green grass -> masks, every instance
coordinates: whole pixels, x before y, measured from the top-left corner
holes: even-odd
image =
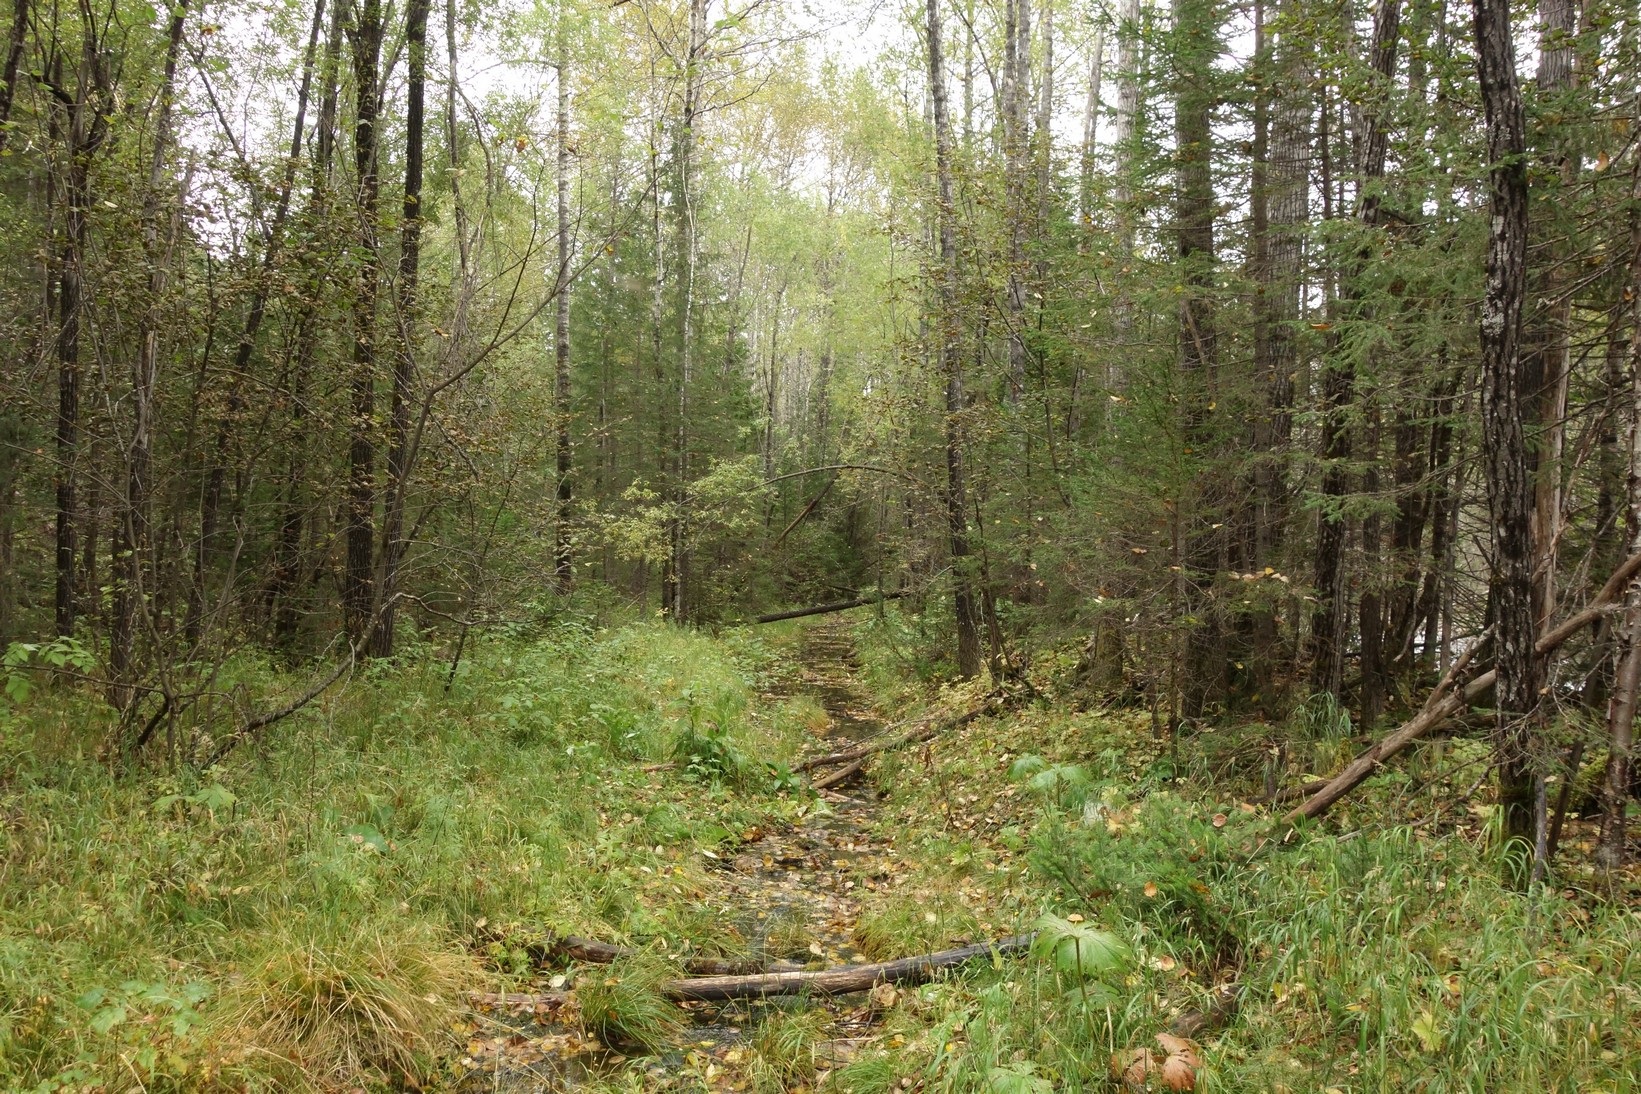
[[[676,1008],[661,997],[660,990],[663,983],[680,975],[677,966],[650,955],[639,955],[587,973],[577,985],[576,997],[584,1024],[605,1044],[626,1051],[654,1053],[666,1047],[681,1030],[682,1021]]]
[[[700,855],[754,822],[769,824],[796,805],[779,791],[779,762],[791,755],[807,712],[754,701],[766,653],[750,638],[723,640],[652,625],[601,631],[566,625],[537,638],[479,645],[445,695],[445,664],[432,659],[374,669],[210,772],[120,774],[94,759],[109,721],[92,696],[42,689],[10,722],[0,753],[0,1090],[375,1089],[436,1080],[457,1046],[467,990],[510,986],[529,964],[519,940],[565,931],[641,945],[655,939],[733,953],[740,941],[704,921],[695,898],[705,884]],[[726,761],[656,776],[641,767],[675,757],[706,722]],[[636,996],[595,1025],[649,1043],[661,1034]],[[301,685],[253,662],[231,667],[251,695],[272,695]],[[646,985],[641,969],[624,983]]]
[[[836,1076],[837,1089],[870,1092],[910,1085],[939,1091],[1112,1091],[1111,1055],[1150,1047],[1179,1013],[1206,1004],[1216,984],[1239,983],[1242,1005],[1225,1027],[1203,1035],[1197,1091],[1633,1092],[1641,1088],[1632,1062],[1641,1054],[1641,918],[1633,903],[1588,871],[1574,837],[1564,849],[1553,886],[1525,895],[1506,886],[1485,800],[1457,801],[1485,768],[1485,744],[1460,738],[1418,751],[1355,793],[1322,825],[1285,844],[1264,844],[1272,819],[1236,805],[1262,789],[1271,727],[1234,727],[1171,743],[1153,739],[1144,713],[1069,713],[1041,704],[966,727],[922,749],[885,758],[874,779],[889,796],[883,819],[905,862],[895,895],[866,897],[859,935],[886,954],[937,942],[919,933],[918,907],[975,916],[986,934],[1009,933],[1044,907],[1126,940],[1135,958],[1122,975],[1075,983],[1034,954],[909,992],[890,1015],[875,1048]],[[1316,707],[1275,732],[1289,735],[1287,780],[1332,767],[1351,744],[1339,713]]]

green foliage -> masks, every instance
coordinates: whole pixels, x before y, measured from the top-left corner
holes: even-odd
[[[661,996],[660,989],[665,982],[677,976],[677,966],[646,955],[623,960],[589,974],[576,988],[582,1020],[590,1032],[608,1045],[654,1053],[667,1047],[679,1033],[682,1024],[677,1009]]]
[[[337,692],[266,742],[205,775],[123,776],[85,757],[105,733],[101,722],[79,720],[76,688],[36,694],[17,724],[0,800],[8,835],[0,847],[0,1090],[32,1090],[43,1084],[290,1091],[428,1081],[449,1051],[466,992],[530,968],[508,925],[524,938],[567,930],[615,940],[688,939],[701,952],[744,953],[746,944],[727,923],[683,900],[653,906],[639,896],[660,870],[685,884],[700,885],[698,853],[790,807],[755,777],[733,802],[705,781],[642,774],[639,765],[669,756],[690,718],[724,717],[735,750],[777,761],[790,755],[791,737],[748,701],[765,654],[754,640],[722,641],[657,625],[596,632],[576,623],[513,641],[474,643],[449,694],[444,661],[405,659]],[[641,995],[618,994],[616,1013],[633,1036],[661,1037]],[[258,687],[282,686],[249,667],[241,675]],[[634,972],[628,988],[662,975],[646,966]]]
[[[801,1005],[796,1009],[779,1009],[769,1012],[751,1035],[752,1060],[749,1068],[753,1089],[761,1094],[781,1094],[813,1083],[817,1072],[816,1045],[825,1038],[831,1019],[825,1010]]]
[[[1074,982],[1102,979],[1125,971],[1131,960],[1130,950],[1120,938],[1109,932],[1097,930],[1085,924],[1045,913],[1034,925],[1037,936],[1033,943],[1033,952],[1050,962],[1056,971]]]
[[[95,654],[72,637],[58,637],[46,643],[10,642],[0,654],[0,695],[10,706],[19,706],[27,702],[35,690],[27,671],[30,667],[56,669],[71,668],[83,675],[91,673],[97,665]],[[6,717],[7,706],[0,703],[0,721]]]
[[[892,896],[863,911],[856,923],[854,936],[865,954],[875,960],[886,960],[947,949],[962,940],[974,940],[984,935],[977,916],[952,893],[921,892],[917,895]]]

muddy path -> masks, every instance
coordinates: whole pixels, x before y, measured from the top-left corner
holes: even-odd
[[[892,887],[899,873],[894,846],[876,830],[879,797],[866,781],[858,779],[822,792],[800,823],[778,830],[750,829],[734,849],[712,859],[714,886],[705,900],[731,922],[752,957],[828,968],[872,960],[860,950],[856,930],[865,900]],[[490,1012],[478,1015],[461,1091],[533,1092],[591,1090],[610,1084],[666,1090],[683,1075],[698,1089],[746,1089],[737,1074],[754,1030],[774,1011],[801,1005],[823,1011],[824,1035],[816,1054],[821,1072],[845,1065],[871,1037],[876,1013],[873,998],[863,994],[839,999],[683,1005],[686,1025],[673,1050],[643,1059],[627,1058],[548,1015]],[[882,732],[884,721],[856,677],[859,664],[849,625],[830,621],[809,628],[770,699],[810,695],[824,706],[828,724],[807,744],[810,755],[839,751]]]

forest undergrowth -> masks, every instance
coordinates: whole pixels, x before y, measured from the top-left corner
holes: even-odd
[[[880,795],[870,823],[897,863],[891,886],[859,867],[858,959],[908,956],[1039,929],[1032,954],[976,962],[936,983],[872,996],[869,1026],[837,1064],[835,1009],[802,998],[768,1009],[730,1053],[680,1053],[685,1020],[657,991],[686,955],[744,955],[749,941],[713,905],[721,861],[753,838],[826,808],[791,768],[826,716],[813,699],[778,687],[804,625],[707,635],[650,623],[560,622],[540,632],[478,642],[455,674],[431,651],[377,666],[213,770],[115,774],[97,752],[109,729],[94,699],[68,686],[44,687],[6,713],[0,774],[0,1088],[9,1091],[450,1089],[464,1081],[478,1029],[469,992],[574,989],[566,1021],[622,1055],[586,1088],[1021,1092],[1140,1089],[1224,1091],[1632,1091],[1641,1037],[1641,878],[1553,870],[1549,885],[1522,894],[1504,883],[1480,740],[1434,741],[1363,788],[1323,823],[1279,842],[1267,811],[1241,804],[1264,785],[1279,740],[1284,782],[1331,771],[1352,748],[1349,724],[1311,710],[1285,724],[1203,730],[1187,746],[1157,736],[1145,711],[1079,708],[1047,657],[1033,680],[1042,697],[878,758],[864,776]],[[971,707],[981,687],[933,688],[897,613],[855,629],[863,680],[885,708],[904,718]],[[539,963],[541,945],[565,933],[631,946],[639,955],[610,967]],[[265,699],[297,686],[268,664],[242,661],[224,689]],[[1591,838],[1575,818],[1563,843]]]

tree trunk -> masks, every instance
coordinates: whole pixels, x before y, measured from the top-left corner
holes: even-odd
[[[1134,207],[1134,185],[1140,150],[1136,146],[1139,131],[1140,93],[1139,59],[1141,12],[1139,0],[1121,0],[1118,27],[1118,104],[1113,120],[1112,146],[1117,158],[1113,203],[1116,211],[1118,251],[1124,259],[1130,258],[1134,249],[1137,213]]]
[[[110,633],[110,674],[113,680],[112,705],[123,713],[129,708],[134,694],[131,687],[136,666],[135,641],[143,603],[150,583],[143,578],[152,573],[150,565],[149,498],[160,352],[160,330],[173,250],[178,235],[187,184],[178,189],[163,239],[161,233],[166,161],[171,146],[173,94],[178,59],[187,12],[186,0],[178,0],[173,9],[160,89],[142,222],[144,257],[148,267],[147,296],[137,331],[137,352],[132,371],[130,439],[127,446],[124,501],[115,523],[112,568],[113,617]]]
[[[1094,203],[1094,186],[1100,112],[1102,108],[1102,82],[1105,45],[1105,26],[1103,22],[1096,26],[1094,40],[1091,49],[1090,71],[1084,117],[1084,131],[1080,160],[1079,213],[1085,236],[1079,246],[1086,253],[1096,222]]]
[[[1018,403],[1024,391],[1026,350],[1024,337],[1025,287],[1025,248],[1027,231],[1026,196],[1030,149],[1028,124],[1030,95],[1031,43],[1031,19],[1030,0],[1006,0],[1008,9],[1006,32],[1007,62],[1003,127],[1007,227],[1008,237],[1005,313],[1007,353],[1006,397],[1011,406]]]
[[[63,233],[58,255],[57,305],[58,323],[55,351],[58,368],[58,401],[55,425],[55,620],[58,635],[73,635],[79,605],[75,555],[78,544],[77,474],[79,458],[80,347],[84,286],[84,263],[89,235],[91,159],[105,139],[109,117],[105,100],[111,93],[101,44],[93,27],[84,27],[75,97],[60,104],[65,126],[60,179],[54,183],[54,194],[63,211]],[[60,85],[60,69],[54,82]]]
[[[296,362],[289,390],[290,418],[288,425],[291,446],[282,486],[280,530],[276,548],[270,595],[273,634],[276,644],[288,652],[293,648],[300,622],[295,595],[303,564],[301,547],[305,518],[301,495],[308,462],[302,443],[306,413],[307,381],[317,357],[319,345],[318,301],[310,297],[304,304],[298,324]],[[337,2],[332,8],[326,43],[319,111],[314,130],[315,151],[311,168],[309,215],[318,231],[330,208],[338,97],[340,51],[345,3]],[[311,80],[326,3],[319,0],[315,6],[305,58],[303,83],[299,92],[290,159],[290,188],[282,193],[282,207],[289,207],[284,195],[294,190],[294,169],[303,142],[303,124],[311,93]],[[317,263],[306,271],[315,285],[321,278]],[[278,246],[278,234],[269,243],[270,250]],[[252,316],[258,316],[262,309],[253,305]],[[283,216],[276,214],[276,226],[283,223]]]
[[[1209,465],[1209,451],[1214,445],[1211,417],[1216,400],[1218,353],[1213,288],[1216,271],[1211,116],[1214,100],[1212,68],[1218,49],[1215,9],[1209,0],[1173,0],[1177,76],[1176,91],[1177,202],[1175,216],[1182,295],[1179,316],[1180,367],[1185,407],[1183,440],[1189,454],[1204,467],[1193,508],[1186,521],[1183,563],[1186,613],[1195,620],[1187,634],[1181,701],[1184,717],[1200,718],[1211,696],[1222,694],[1225,675],[1223,619],[1213,602],[1212,585],[1224,565],[1224,485]]]
[[[1348,416],[1356,397],[1356,373],[1354,362],[1333,334],[1323,384],[1325,411],[1322,422],[1321,454],[1324,465],[1322,492],[1324,500],[1319,512],[1314,584],[1319,603],[1311,625],[1312,687],[1338,696],[1342,688],[1345,653],[1349,634],[1344,555],[1349,523],[1341,508],[1351,486],[1347,462],[1353,453]],[[1375,76],[1375,92],[1355,108],[1356,120],[1353,137],[1361,186],[1356,217],[1367,229],[1378,225],[1382,197],[1379,185],[1384,175],[1388,145],[1387,106],[1389,87],[1395,71],[1400,18],[1400,0],[1381,0],[1375,14],[1368,59]],[[1347,304],[1359,303],[1358,277],[1345,273]],[[1376,621],[1363,621],[1363,627],[1378,626]]]
[[[15,91],[25,47],[31,0],[14,0],[12,25],[9,34],[4,68],[0,75],[4,85],[0,85],[0,152],[4,152],[9,132],[8,124],[15,96]]]
[[[1263,402],[1252,429],[1253,505],[1250,569],[1257,573],[1279,565],[1290,522],[1289,488],[1285,469],[1292,439],[1295,380],[1300,358],[1295,332],[1301,313],[1301,249],[1309,195],[1309,143],[1314,107],[1304,62],[1308,52],[1301,33],[1291,25],[1298,15],[1295,0],[1278,4],[1272,47],[1268,130],[1256,176],[1258,201],[1254,205],[1255,252],[1254,367]],[[1276,663],[1277,625],[1273,607],[1260,608],[1252,622],[1251,666],[1254,692],[1266,708],[1272,701],[1278,675]]]
[[[696,269],[696,198],[694,192],[695,125],[700,107],[707,40],[706,0],[690,0],[688,50],[685,61],[682,109],[675,139],[675,235],[678,271],[675,317],[678,364],[672,466],[674,510],[669,527],[670,614],[675,624],[687,622],[689,565],[688,550],[689,405]]]
[[[1486,292],[1480,323],[1482,359],[1481,405],[1485,476],[1491,517],[1492,569],[1489,604],[1495,633],[1498,697],[1495,737],[1506,838],[1530,841],[1534,825],[1533,730],[1543,669],[1533,643],[1539,614],[1534,597],[1532,528],[1533,488],[1524,426],[1529,393],[1524,390],[1519,339],[1526,288],[1527,182],[1523,109],[1518,85],[1508,0],[1473,0],[1477,65],[1485,112],[1490,174],[1490,219]]]
[[[1601,798],[1603,812],[1596,860],[1611,869],[1622,865],[1626,859],[1627,811],[1633,773],[1634,727],[1641,696],[1641,581],[1627,588],[1625,611],[1618,630],[1618,666],[1608,704],[1607,727],[1610,749]],[[1630,362],[1630,420],[1626,496],[1627,537],[1632,555],[1641,547],[1641,158],[1636,159],[1631,185],[1629,298]]]
[[[561,594],[568,593],[572,584],[573,564],[570,534],[572,495],[571,389],[570,290],[571,243],[569,189],[571,168],[569,66],[566,20],[561,13],[557,33],[558,52],[556,129],[557,133],[556,180],[557,262],[554,339],[555,380],[554,389],[556,480],[555,543],[554,561],[556,586]]]
[[[942,24],[938,0],[926,0],[928,70],[936,145],[939,325],[940,363],[945,382],[944,440],[946,469],[946,511],[951,560],[959,675],[967,679],[978,674],[982,666],[982,651],[972,586],[967,508],[963,426],[964,389],[956,295],[957,269],[951,158],[952,147],[942,47]]]
[[[1522,341],[1522,388],[1528,426],[1537,428],[1538,436],[1530,448],[1534,495],[1533,525],[1535,606],[1540,624],[1554,615],[1556,608],[1556,574],[1562,505],[1562,456],[1565,439],[1571,344],[1571,294],[1566,282],[1566,246],[1558,240],[1556,198],[1570,196],[1578,170],[1578,157],[1555,122],[1547,122],[1540,140],[1539,158],[1546,174],[1558,180],[1545,188],[1544,200],[1538,202],[1545,223],[1538,225],[1530,299],[1542,302],[1524,322]],[[1581,5],[1573,0],[1539,0],[1539,21],[1541,37],[1536,81],[1539,101],[1552,118],[1563,113],[1563,102],[1576,85],[1573,48]]]
[[[375,453],[379,432],[375,421],[377,368],[376,315],[379,279],[378,216],[380,181],[378,173],[379,68],[384,26],[381,0],[359,0],[350,28],[356,96],[354,136],[355,194],[358,227],[353,309],[353,342],[351,356],[351,393],[352,415],[349,425],[349,469],[346,510],[343,604],[348,634],[356,641],[370,628],[374,598]]]
[[[407,546],[403,535],[408,475],[411,388],[415,372],[422,215],[421,202],[423,189],[426,67],[426,34],[431,0],[409,0],[406,10],[406,43],[408,60],[405,171],[397,293],[396,356],[392,382],[387,457],[386,499],[381,549],[380,586],[371,654],[381,658],[392,657],[400,571]]]

